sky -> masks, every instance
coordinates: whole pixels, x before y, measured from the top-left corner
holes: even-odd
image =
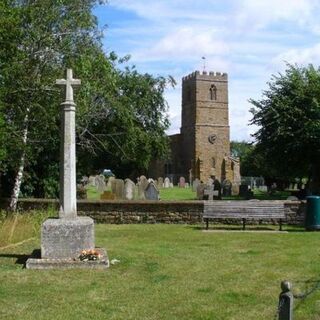
[[[105,25],[103,45],[106,52],[114,51],[120,56],[131,55],[130,64],[134,64],[139,72],[152,74],[156,76],[173,76],[177,82],[177,86],[166,90],[165,97],[169,105],[168,113],[171,123],[168,134],[180,133],[181,120],[181,78],[196,70],[204,70],[204,56],[206,71],[227,72],[229,80],[229,113],[231,140],[242,141],[253,141],[251,136],[258,128],[248,124],[251,118],[249,99],[261,99],[263,90],[267,90],[267,83],[273,74],[285,71],[286,63],[302,65],[312,64],[318,68],[320,61],[320,0],[152,0],[109,0],[107,5],[97,6],[94,11],[101,28]]]

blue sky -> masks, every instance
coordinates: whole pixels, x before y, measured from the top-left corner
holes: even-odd
[[[320,63],[320,0],[314,0],[161,0],[157,1],[143,0],[109,0],[107,5],[98,6],[94,11],[101,27],[106,25],[104,41],[105,52],[115,51],[120,56],[131,54],[130,63],[136,65],[138,71],[164,76],[171,75],[177,80],[177,86],[173,89],[168,89],[165,95],[170,107],[169,114],[171,126],[167,134],[178,133],[180,128],[181,102],[181,77],[194,71],[203,69],[202,55],[206,57],[206,70],[225,72],[229,73],[229,108],[231,140],[251,140],[250,136],[257,128],[248,125],[251,115],[249,110],[252,106],[248,102],[248,98],[259,99],[263,90],[267,88],[266,83],[272,75],[285,70],[285,61],[305,65],[311,63],[318,67]]]

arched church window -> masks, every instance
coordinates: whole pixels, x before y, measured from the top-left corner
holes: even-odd
[[[209,96],[210,100],[216,100],[217,98],[217,89],[215,85],[213,83],[210,87],[209,92]]]

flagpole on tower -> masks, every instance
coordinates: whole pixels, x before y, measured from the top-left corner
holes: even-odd
[[[206,70],[206,60],[205,56],[202,56],[203,64],[203,72],[207,71]]]

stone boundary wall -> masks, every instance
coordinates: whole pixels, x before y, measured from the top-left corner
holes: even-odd
[[[135,223],[150,223],[193,224],[202,223],[203,201],[125,201],[120,200],[116,201],[98,200],[77,200],[78,215],[92,217],[98,223],[124,224]],[[303,225],[305,215],[306,205],[306,201],[276,201],[283,202],[285,206],[285,211],[287,219],[284,223],[295,225]],[[25,211],[45,209],[52,208],[58,211],[59,205],[58,200],[50,199],[20,199],[18,203],[18,210]],[[2,199],[0,203],[0,208],[5,209],[8,205],[8,199]],[[236,221],[220,221],[223,222],[236,223]],[[273,221],[263,221],[266,223],[273,223]]]

